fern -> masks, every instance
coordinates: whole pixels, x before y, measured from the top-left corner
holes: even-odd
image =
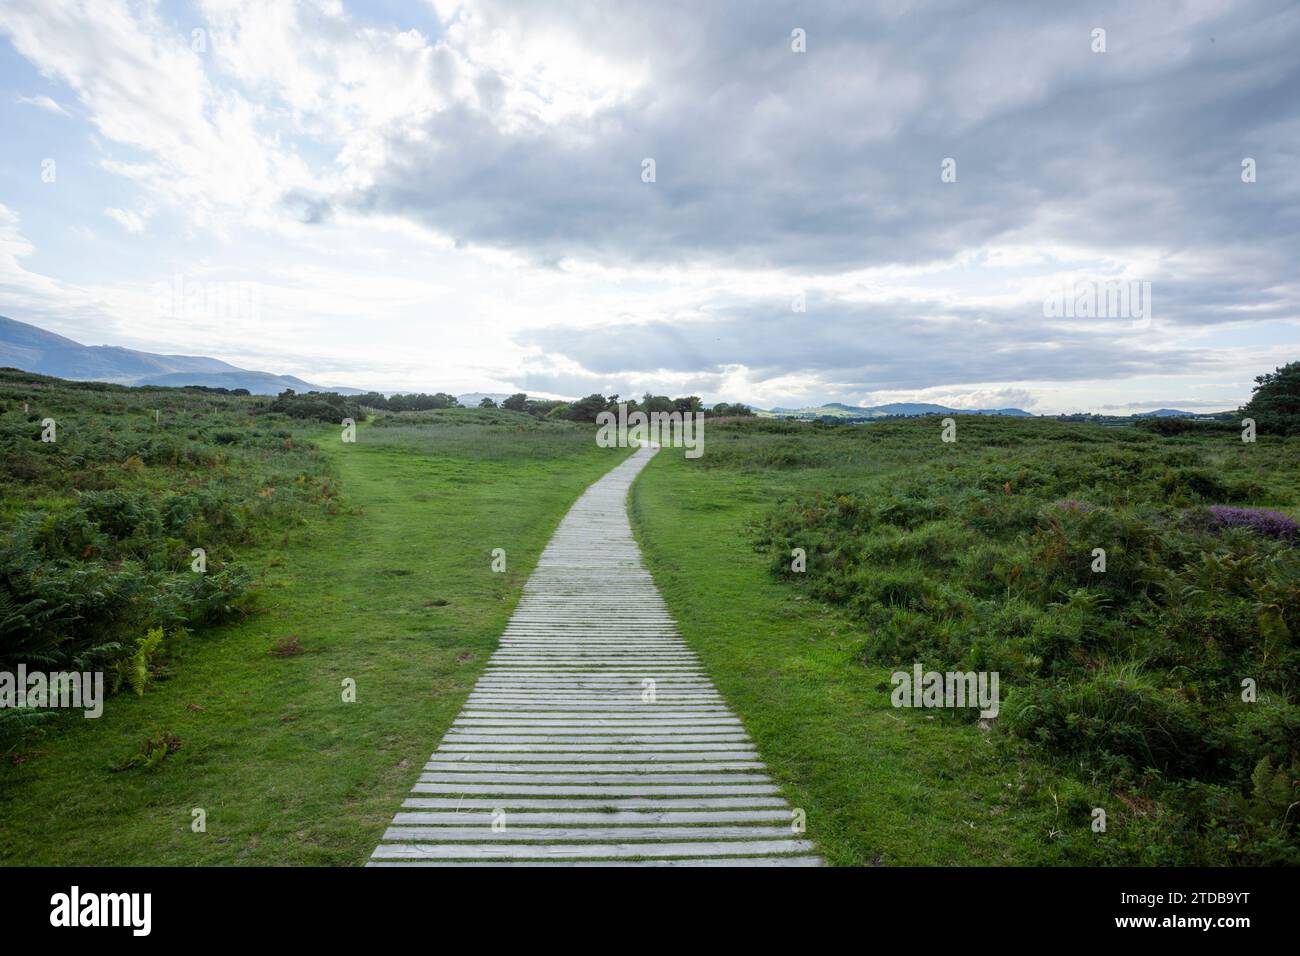
[[[166,637],[162,628],[153,628],[148,631],[144,637],[140,639],[134,653],[117,664],[117,678],[114,685],[115,691],[123,682],[127,683],[137,696],[142,696],[151,681],[153,660]]]
[[[43,722],[54,719],[57,715],[51,710],[17,709],[0,710],[0,750],[7,751],[25,738],[39,731]]]

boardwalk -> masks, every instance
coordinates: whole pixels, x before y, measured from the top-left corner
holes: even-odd
[[[372,856],[371,865],[818,865],[812,846],[792,824],[792,810],[765,773],[759,754],[684,642],[642,562],[624,509],[628,487],[655,452],[644,448],[591,486],[572,507],[543,553],[489,665]]]

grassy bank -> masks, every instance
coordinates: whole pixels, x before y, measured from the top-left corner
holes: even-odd
[[[1294,798],[1295,548],[1251,527],[1220,525],[1208,505],[1273,506],[1295,512],[1297,445],[1276,438],[1244,447],[1235,433],[1205,431],[1167,439],[1144,432],[1038,422],[961,419],[957,443],[941,443],[938,419],[841,428],[757,422],[713,428],[704,458],[691,462],[672,452],[659,455],[634,488],[634,517],[652,569],[691,641],[798,805],[808,810],[809,830],[832,861],[842,863],[1217,863],[1285,861],[1294,851],[1295,833],[1284,812]],[[1005,714],[985,730],[967,713],[894,709],[888,675],[917,661],[936,669],[1000,670]],[[1241,676],[1255,676],[1262,694],[1253,706],[1239,700]],[[1109,550],[1107,572],[1092,572],[1094,546]],[[807,572],[791,572],[791,550],[807,551]],[[1108,813],[1106,833],[1091,829],[1095,807]]]
[[[356,444],[342,445],[337,426],[300,425],[334,490],[329,510],[304,514],[290,527],[238,552],[251,577],[249,615],[184,639],[159,679],[140,697],[125,691],[110,698],[99,720],[62,714],[40,736],[24,743],[0,765],[0,862],[7,864],[357,864],[363,862],[468,692],[497,640],[526,576],[553,528],[582,489],[615,463],[621,453],[597,448],[588,433],[566,425],[542,427],[525,417],[454,410],[414,420],[396,416],[361,426]],[[155,768],[118,769],[148,738],[177,745]],[[490,572],[490,550],[506,549],[507,573]],[[206,812],[206,832],[192,831],[195,808]],[[356,682],[355,703],[342,700],[346,679]]]

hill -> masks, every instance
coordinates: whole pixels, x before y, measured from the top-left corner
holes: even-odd
[[[331,388],[312,384],[293,376],[244,369],[211,357],[152,353],[111,346],[88,346],[29,324],[0,316],[0,365],[71,380],[108,382],[113,384],[178,386],[197,385],[234,389],[243,388],[254,394],[273,395],[289,388],[299,391],[332,391],[344,394],[362,394],[361,389]]]

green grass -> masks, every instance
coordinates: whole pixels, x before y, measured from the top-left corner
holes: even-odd
[[[648,564],[683,632],[726,699],[739,715],[792,804],[807,811],[808,832],[828,862],[840,865],[939,865],[1028,864],[1050,860],[1052,815],[1039,800],[1025,799],[1026,780],[1039,769],[1005,762],[978,727],[894,710],[889,705],[889,668],[862,666],[856,655],[862,637],[842,613],[794,593],[767,573],[767,559],[755,552],[746,530],[790,484],[790,479],[692,467],[677,451],[665,450],[646,468],[632,492],[634,524]]]
[[[99,720],[60,714],[56,728],[25,744],[0,767],[0,862],[10,865],[362,864],[465,698],[494,647],[530,569],[560,518],[584,487],[615,464],[623,451],[598,449],[588,432],[571,427],[528,429],[521,415],[518,423],[477,424],[457,438],[445,423],[393,428],[361,426],[356,445],[339,443],[337,428],[312,427],[327,467],[343,490],[335,517],[315,516],[240,556],[258,577],[258,611],[246,620],[189,637],[166,678],[140,698],[124,693],[110,698]],[[176,734],[181,746],[155,769],[109,770],[158,733]],[[507,550],[507,574],[490,572],[490,550]],[[207,833],[191,832],[192,809],[207,811]],[[296,636],[301,653],[276,657],[271,650]],[[342,702],[343,679],[356,681],[356,703]]]
[[[1285,859],[1295,852],[1295,828],[1281,816],[1296,650],[1295,550],[1245,536],[1185,529],[1179,522],[1217,500],[1295,510],[1300,442],[1272,438],[1244,448],[1234,433],[1209,429],[1177,438],[1053,422],[962,418],[956,445],[941,445],[938,419],[835,427],[766,422],[716,425],[697,462],[670,450],[657,456],[633,488],[633,521],[651,569],[686,637],[747,727],[829,860],[843,864],[1227,863]],[[920,659],[928,669],[1001,670],[1003,704],[1027,701],[1011,734],[1005,717],[983,730],[971,717],[891,707],[889,674]],[[1234,702],[1242,667],[1269,689],[1258,708]],[[1090,548],[1103,543],[1112,549],[1108,575],[1089,575]],[[1056,497],[1078,497],[1097,506],[1089,514],[1051,512]],[[792,545],[808,550],[807,574],[788,574]],[[1240,641],[1216,643],[1216,627],[1242,621]],[[1274,774],[1262,786],[1251,769],[1270,752]],[[1167,737],[1178,745],[1155,754],[1164,771],[1140,760]],[[1108,810],[1107,834],[1091,832],[1093,807]],[[1257,615],[1269,616],[1272,637],[1250,632]],[[1168,608],[1159,582],[1184,597]]]

